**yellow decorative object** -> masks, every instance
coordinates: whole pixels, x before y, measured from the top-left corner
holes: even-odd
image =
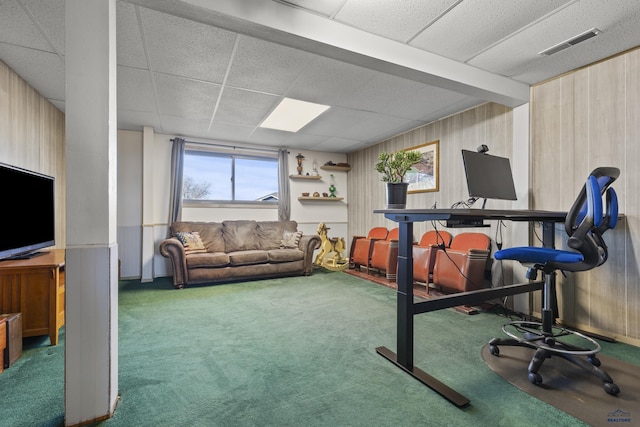
[[[345,242],[343,237],[333,238],[328,238],[328,232],[329,228],[324,223],[320,223],[318,227],[317,232],[321,239],[321,243],[320,250],[315,259],[314,265],[320,266],[332,271],[341,271],[346,269],[349,264],[349,260],[344,256]]]

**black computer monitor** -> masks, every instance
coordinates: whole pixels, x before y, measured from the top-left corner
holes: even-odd
[[[507,158],[462,149],[462,154],[465,170],[468,188],[470,197],[489,199],[517,200],[513,178],[509,159]]]

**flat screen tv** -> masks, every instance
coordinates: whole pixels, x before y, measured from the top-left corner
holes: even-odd
[[[0,210],[0,217],[2,221],[3,230],[0,234],[0,260],[7,259],[21,259],[28,258],[44,253],[37,250],[55,245],[55,181],[53,177],[1,163],[0,164],[0,199],[2,203]]]
[[[466,176],[467,184],[470,197],[489,199],[517,200],[515,188],[509,159],[507,158],[462,149],[462,154]]]

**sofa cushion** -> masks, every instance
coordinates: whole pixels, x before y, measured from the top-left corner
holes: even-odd
[[[296,249],[275,249],[267,251],[269,260],[269,262],[274,263],[281,263],[295,261],[303,260],[304,256],[304,252],[300,250]]]
[[[285,231],[281,241],[280,248],[298,248],[300,239],[302,236],[302,231],[294,231],[296,232]]]
[[[209,252],[203,253],[192,254],[186,257],[187,268],[203,268],[224,267],[230,265],[230,260],[229,256],[225,253],[221,252]]]
[[[241,220],[237,221],[223,221],[223,236],[225,247],[224,251],[228,253],[233,252],[260,249],[259,238],[257,230],[257,222],[252,220]]]
[[[225,252],[225,247],[222,232],[223,226],[221,223],[209,222],[191,222],[186,221],[182,222],[174,222],[171,227],[174,236],[178,232],[190,232],[197,231],[199,234],[202,241],[208,252]]]
[[[258,250],[249,250],[247,251],[240,251],[228,253],[229,259],[232,266],[246,265],[267,263],[269,260],[268,254],[266,251]]]
[[[285,231],[294,232],[297,230],[297,223],[294,221],[262,221],[257,223],[257,230],[259,238],[260,249],[267,250],[272,249],[276,249],[280,247],[283,235]]]
[[[176,235],[177,239],[181,242],[184,247],[185,254],[203,253],[207,251],[202,241],[198,232],[194,231],[195,232],[177,232]]]

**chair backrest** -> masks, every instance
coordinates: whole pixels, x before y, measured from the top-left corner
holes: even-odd
[[[388,241],[395,240],[399,240],[399,228],[396,227],[396,228],[391,229],[387,235],[386,240]]]
[[[450,247],[453,236],[448,231],[434,230],[430,230],[423,234],[417,246],[428,247],[434,245],[438,245],[443,244],[446,248]]]
[[[618,211],[618,202],[615,190],[610,186],[618,177],[620,172],[618,168],[612,167],[598,167],[588,177],[572,207],[568,212],[565,222],[565,230],[569,238],[567,243],[569,247],[583,254],[584,258],[582,262],[573,264],[549,263],[551,267],[568,271],[584,271],[603,264],[608,258],[608,249],[602,237],[604,232],[615,227],[617,223]],[[603,209],[603,197],[606,197],[606,204]]]
[[[370,239],[386,239],[387,236],[389,231],[386,227],[373,227],[368,233],[367,238]]]
[[[470,232],[464,232],[454,236],[450,246],[452,250],[464,251],[468,251],[470,249],[480,249],[489,250],[491,246],[490,238],[486,234],[482,233]]]

